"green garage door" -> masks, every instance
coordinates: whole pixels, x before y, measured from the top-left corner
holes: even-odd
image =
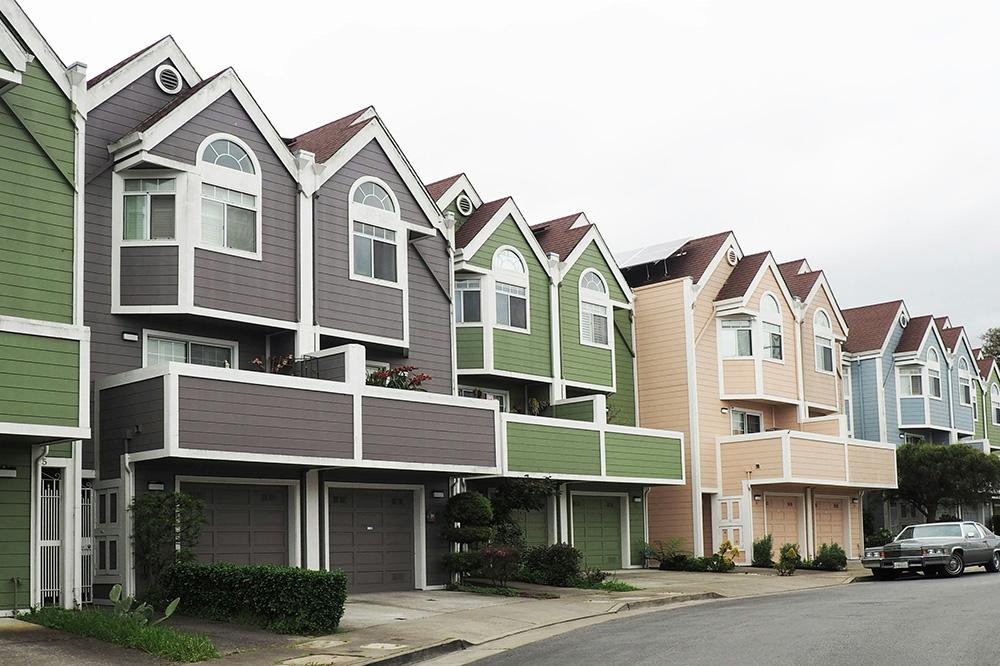
[[[622,560],[621,556],[622,542],[621,498],[615,496],[602,496],[574,495],[572,502],[574,546],[584,554],[584,566],[608,570],[622,569]]]

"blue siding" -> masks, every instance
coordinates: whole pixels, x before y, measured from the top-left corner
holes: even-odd
[[[977,367],[965,344],[961,344],[956,353],[952,376],[954,414],[955,412],[955,426],[959,431],[974,432],[973,406],[961,404],[961,387],[959,371],[959,364],[962,358],[969,364],[970,375],[974,377]],[[975,394],[975,385],[971,391]]]
[[[921,424],[925,423],[924,401],[923,397],[909,398],[900,398],[901,413],[901,417],[900,421],[905,425],[910,424]]]
[[[868,359],[853,364],[852,371],[852,393],[854,397],[854,436],[859,439],[874,441],[880,440],[878,403],[877,392],[877,365],[875,359]]]
[[[927,339],[920,353],[920,358],[926,362],[929,350],[933,348],[937,351],[940,360],[942,391],[942,399],[929,398],[929,423],[934,426],[947,429],[951,429],[951,402],[949,398],[951,394],[951,383],[947,365],[945,352],[935,336],[931,335]],[[924,391],[929,392],[929,379]]]
[[[895,365],[893,355],[904,330],[896,321],[893,326],[891,336],[882,360],[884,394],[885,398],[886,441],[897,445],[901,443],[899,426],[900,422],[900,416],[897,412],[897,385]]]

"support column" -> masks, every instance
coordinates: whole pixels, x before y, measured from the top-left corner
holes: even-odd
[[[321,496],[318,470],[310,470],[306,472],[305,485],[305,523],[304,527],[306,547],[305,560],[305,568],[315,570],[321,569],[321,552],[319,535],[321,527],[320,522],[320,500]]]
[[[570,528],[569,524],[570,520],[569,511],[568,496],[566,484],[561,484],[558,491],[559,515],[559,541],[563,543],[570,543]]]

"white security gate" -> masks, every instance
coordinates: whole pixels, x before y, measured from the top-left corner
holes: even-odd
[[[42,469],[39,508],[39,569],[40,595],[39,600],[42,605],[60,605],[62,557],[61,524],[61,469]]]
[[[94,562],[93,537],[94,531],[93,488],[88,485],[83,487],[81,491],[81,603],[93,603]]]

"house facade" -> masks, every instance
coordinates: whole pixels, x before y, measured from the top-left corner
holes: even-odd
[[[583,552],[586,566],[614,569],[643,565],[640,544],[647,539],[647,488],[684,483],[680,433],[637,427],[633,295],[597,228],[581,213],[529,226],[511,197],[484,202],[466,175],[457,175],[427,186],[455,228],[456,368],[459,395],[489,399],[500,405],[506,472],[510,476],[558,480],[560,489],[546,510],[522,517],[528,544],[570,542]],[[477,484],[490,493],[489,480]]]
[[[78,105],[83,93],[84,65],[65,66],[15,1],[3,0],[0,4],[0,155],[0,358],[0,616],[38,604],[71,606],[89,599],[89,581],[82,578],[81,552],[87,548],[89,535],[81,532],[81,516],[90,497],[84,492],[81,441],[91,436],[88,394],[89,333],[82,320],[82,175],[79,150],[86,120]]]
[[[895,451],[891,445],[851,438],[844,409],[850,402],[842,376],[841,347],[849,332],[825,275],[802,260],[779,264],[769,252],[745,256],[731,231],[711,236],[656,245],[620,255],[618,260],[635,294],[639,413],[643,425],[675,428],[686,435],[689,484],[684,488],[658,488],[649,493],[650,536],[657,539],[679,538],[698,555],[715,551],[726,539],[742,550],[744,564],[753,541],[770,533],[776,554],[782,543],[798,543],[803,557],[812,558],[822,543],[838,543],[852,559],[859,557],[863,548],[861,498],[866,491],[895,487]]]

